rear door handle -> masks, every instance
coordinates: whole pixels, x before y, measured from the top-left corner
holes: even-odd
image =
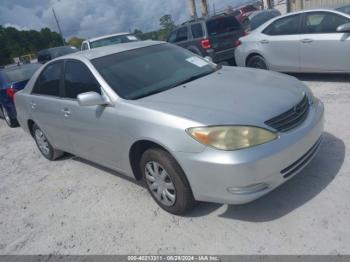
[[[260,43],[263,44],[268,44],[269,42],[269,40],[268,40],[264,39],[266,40],[261,40]]]
[[[68,108],[64,108],[63,110],[62,108],[62,112],[64,115],[64,117],[68,118],[71,114],[70,110]]]
[[[33,109],[33,111],[36,107],[36,103],[32,102],[30,102],[31,109]]]
[[[310,43],[314,41],[311,39],[302,39],[301,42],[304,43]]]

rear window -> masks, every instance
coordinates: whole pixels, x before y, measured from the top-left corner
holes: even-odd
[[[232,16],[224,16],[226,17],[222,17],[210,20],[206,22],[207,26],[208,34],[210,36],[214,36],[227,33],[241,29],[241,24]]]
[[[127,35],[121,35],[109,37],[94,41],[90,42],[90,48],[94,48],[111,45],[116,44],[118,44],[130,42],[139,41],[139,40],[136,36],[129,34]]]
[[[31,65],[19,66],[18,68],[9,70],[8,71],[4,71],[4,73],[8,82],[20,82],[25,80],[29,80],[31,77],[40,66],[41,65],[35,64],[29,64]]]

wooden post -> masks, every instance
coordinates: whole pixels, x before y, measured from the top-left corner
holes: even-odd
[[[197,19],[196,7],[195,0],[188,0],[190,9],[191,17],[195,19],[196,17]]]
[[[203,17],[204,17],[208,16],[208,9],[207,0],[201,0],[201,12]]]

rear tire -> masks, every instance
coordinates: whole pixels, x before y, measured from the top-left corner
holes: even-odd
[[[259,69],[263,69],[268,70],[268,68],[267,64],[265,60],[262,56],[258,55],[253,55],[255,56],[250,57],[247,62],[247,67],[255,68]]]
[[[1,110],[4,117],[6,123],[9,127],[13,128],[19,126],[19,124],[17,120],[10,117],[9,112],[8,112],[4,105],[1,105]]]
[[[162,209],[170,213],[177,215],[183,214],[193,208],[195,201],[189,184],[183,171],[174,158],[166,151],[158,148],[151,148],[144,152],[142,156],[140,166],[144,180],[148,190],[152,197]]]
[[[52,161],[62,156],[64,153],[63,151],[55,149],[50,143],[41,129],[35,124],[33,126],[32,133],[35,141],[39,150],[44,157],[49,160]]]

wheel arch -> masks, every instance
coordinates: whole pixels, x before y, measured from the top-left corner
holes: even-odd
[[[246,57],[245,62],[245,66],[247,66],[247,64],[250,58],[252,58],[254,56],[260,56],[264,58],[266,62],[266,59],[263,55],[256,51],[254,51],[252,52]]]
[[[35,123],[32,119],[29,119],[27,122],[27,126],[30,133],[33,138],[34,136],[33,131],[33,127]]]

